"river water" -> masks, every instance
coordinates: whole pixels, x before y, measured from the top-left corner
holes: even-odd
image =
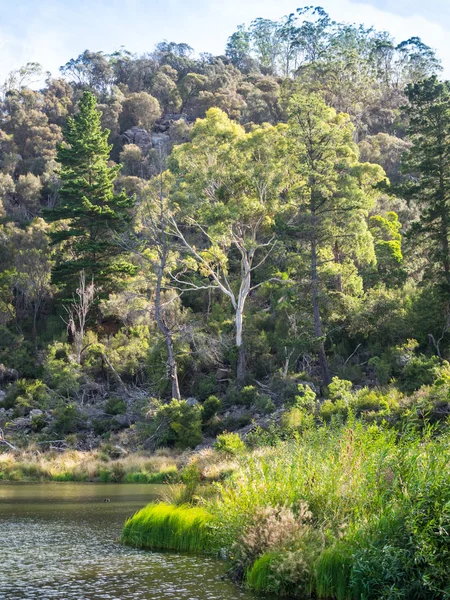
[[[130,484],[45,483],[41,484],[0,484],[0,600],[9,600],[247,600],[256,599],[255,595],[240,589],[224,578],[224,565],[215,559],[168,553],[155,553],[135,550],[120,545],[117,541],[126,518],[150,501],[156,498],[161,491],[161,486]]]

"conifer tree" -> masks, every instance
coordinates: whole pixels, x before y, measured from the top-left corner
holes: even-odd
[[[446,82],[439,82],[435,76],[418,83],[407,87],[407,94],[410,104],[408,111],[410,119],[409,134],[412,145],[403,162],[403,169],[408,175],[406,183],[403,187],[403,195],[409,200],[416,202],[420,209],[420,217],[412,226],[410,236],[416,244],[422,242],[426,250],[429,277],[442,283],[450,294],[450,84]]]
[[[111,147],[108,143],[109,130],[101,128],[101,113],[96,109],[97,100],[91,92],[85,92],[79,103],[79,111],[75,116],[68,119],[64,143],[58,147],[58,160],[61,164],[60,172],[61,188],[59,192],[59,202],[55,208],[46,212],[47,220],[62,225],[50,234],[53,244],[60,244],[60,254],[52,273],[53,282],[73,289],[81,271],[85,272],[87,278],[95,280],[96,286],[106,292],[113,287],[121,276],[134,273],[134,267],[121,258],[116,240],[116,233],[124,228],[130,220],[129,210],[133,204],[133,199],[128,198],[125,192],[114,194],[114,183],[121,165],[108,166]]]

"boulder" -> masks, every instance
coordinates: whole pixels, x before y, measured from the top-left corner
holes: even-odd
[[[37,417],[38,417],[44,414],[42,410],[38,409],[31,409],[29,413],[30,418]]]
[[[6,367],[5,365],[1,364],[0,365],[0,383],[7,383],[12,382],[18,379],[19,375],[16,369]]]
[[[122,140],[124,145],[129,144],[133,144],[139,147],[142,151],[145,156],[152,147],[152,136],[146,129],[139,127],[135,126],[125,131],[122,135]]]

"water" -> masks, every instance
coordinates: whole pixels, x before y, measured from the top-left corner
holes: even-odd
[[[154,553],[135,550],[122,546],[117,542],[125,519],[158,495],[163,487],[150,485],[54,483],[40,484],[0,484],[0,600],[7,600],[234,600],[250,600],[256,597],[224,579],[224,565],[219,561],[207,558],[167,553]]]

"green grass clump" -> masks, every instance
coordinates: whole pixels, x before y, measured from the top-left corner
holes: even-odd
[[[272,589],[274,581],[273,580],[273,561],[277,558],[278,554],[273,552],[266,553],[256,560],[251,568],[246,575],[246,582],[248,587],[256,591],[261,592],[274,591]]]
[[[325,550],[320,557],[316,566],[316,591],[319,598],[336,598],[336,600],[351,600],[352,596],[350,593],[350,579],[352,568],[352,546],[347,543],[338,543],[332,547]]]
[[[212,535],[213,517],[203,508],[184,505],[175,506],[162,502],[149,504],[137,513],[126,522],[121,538],[123,543],[139,548],[154,549],[207,553],[213,551]]]

